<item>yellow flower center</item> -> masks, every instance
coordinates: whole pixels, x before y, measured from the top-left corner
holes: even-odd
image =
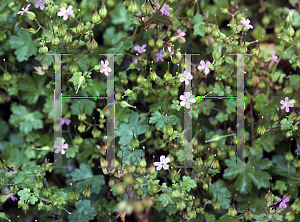
[[[285,107],[287,107],[287,104],[284,104]]]

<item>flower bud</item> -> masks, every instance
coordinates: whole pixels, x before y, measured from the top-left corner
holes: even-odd
[[[206,191],[208,191],[208,184],[206,183],[204,183],[202,188]]]
[[[42,47],[40,47],[38,51],[40,55],[47,54],[48,52],[48,47],[44,46]]]
[[[215,28],[212,33],[212,34],[215,38],[219,38],[220,34],[220,33],[219,29]]]
[[[82,191],[83,196],[86,198],[90,198],[91,196],[92,191],[91,190],[88,186],[87,188]]]
[[[156,81],[158,78],[158,77],[156,73],[157,72],[151,71],[150,72],[150,78],[152,81]]]
[[[178,201],[176,205],[176,209],[179,211],[183,211],[186,207],[186,205],[184,201],[183,200],[179,200],[181,201]]]
[[[258,83],[258,88],[262,89],[266,86],[265,82],[261,81]]]
[[[270,24],[270,20],[269,16],[267,16],[265,15],[262,20],[262,24],[265,26],[269,25]]]
[[[168,71],[164,74],[164,78],[166,82],[170,82],[172,79],[172,73],[171,75]]]
[[[98,47],[98,43],[94,40],[96,39],[90,39],[86,44],[87,49],[90,51],[92,51],[94,50]]]
[[[100,15],[102,19],[106,18],[107,14],[107,10],[105,5],[101,6],[101,8],[99,10],[99,15]]]
[[[248,208],[244,213],[244,216],[246,220],[252,220],[253,214]]]
[[[142,84],[143,83],[145,79],[142,74],[140,74],[137,79],[137,81],[136,79],[137,83]]]
[[[69,68],[70,72],[73,74],[77,72],[78,72],[79,67],[75,64],[71,64]]]
[[[242,54],[245,54],[247,51],[248,50],[246,45],[242,44],[239,48],[239,52]]]
[[[130,143],[130,145],[134,148],[138,148],[139,146],[139,140],[137,139],[133,139]]]
[[[152,165],[148,168],[148,172],[150,175],[154,175],[156,171],[154,166]]]
[[[219,60],[221,57],[221,51],[220,50],[216,50],[213,52],[213,56],[215,60]]]
[[[299,168],[300,166],[300,160],[295,160],[294,159],[293,164],[295,168]]]
[[[205,29],[204,30],[205,33],[207,34],[211,34],[213,30],[210,25],[206,25]]]
[[[147,2],[146,2],[141,5],[141,9],[142,13],[146,16],[149,16],[152,9],[151,5]]]
[[[81,133],[83,133],[84,132],[86,127],[85,126],[82,122],[78,127],[78,131]]]
[[[12,77],[10,73],[6,72],[5,71],[3,78],[3,80],[8,82],[9,81],[10,81]]]
[[[292,153],[290,152],[288,152],[285,157],[285,160],[288,162],[290,162],[294,160],[294,157]]]
[[[139,163],[138,166],[140,166],[142,168],[146,167],[147,165],[145,158],[143,157]]]
[[[277,113],[273,113],[271,116],[271,120],[275,122],[279,120],[279,117]]]
[[[148,44],[150,47],[154,47],[155,43],[154,39],[150,38],[148,42]]]
[[[220,209],[220,205],[222,205],[217,201],[212,204],[214,210],[219,210]]]
[[[196,210],[191,210],[187,212],[187,216],[192,219],[197,217]]]
[[[291,23],[292,19],[291,15],[289,13],[286,18],[286,21],[289,25]]]
[[[139,9],[137,3],[135,1],[131,1],[130,5],[128,7],[128,12],[134,15],[136,15],[137,14]]]
[[[92,15],[91,21],[95,24],[99,23],[101,20],[101,16],[97,13],[99,12],[94,12],[93,17]]]
[[[131,3],[127,0],[126,0],[123,2],[125,9],[129,9],[128,8],[130,4]]]
[[[144,89],[148,89],[152,88],[152,84],[150,80],[145,80],[147,81],[144,81],[143,86],[146,88]]]
[[[33,20],[35,20],[36,16],[34,12],[28,12],[27,15],[28,19]]]
[[[85,121],[86,119],[86,114],[85,113],[81,113],[78,115],[78,119],[81,121]]]
[[[163,42],[163,41],[161,38],[157,39],[156,44],[156,45],[158,48],[162,48],[164,43]]]
[[[144,207],[147,211],[149,209],[153,206],[154,202],[153,200],[150,196],[146,196],[142,201],[142,203]]]
[[[76,145],[81,145],[83,142],[83,138],[78,135],[79,136],[75,136],[75,138],[73,140],[73,144]]]
[[[119,182],[118,181],[114,188],[114,192],[118,195],[120,195],[124,194],[126,190],[125,189],[123,185]]]
[[[59,45],[60,43],[60,39],[55,35],[54,34],[51,40],[51,44],[55,46]]]
[[[237,215],[237,211],[235,207],[233,206],[231,206],[228,210],[228,215],[232,217],[236,216]]]
[[[133,180],[133,177],[129,174],[128,173],[124,175],[123,178],[123,182],[128,185],[132,184]]]
[[[259,126],[257,130],[258,134],[259,134],[263,135],[266,131],[265,127],[263,126]]]
[[[295,32],[291,25],[290,25],[287,30],[286,34],[290,37],[293,37],[295,33]]]
[[[187,16],[188,18],[192,18],[194,15],[194,8],[190,8],[192,9],[187,10]]]
[[[66,33],[67,31],[65,27],[64,26],[60,26],[58,29],[58,35],[59,37],[63,37]]]
[[[67,44],[72,43],[72,35],[69,33],[67,31],[63,38],[66,43]]]
[[[23,204],[22,209],[26,212],[29,208],[29,204],[25,204],[24,202],[24,206]]]

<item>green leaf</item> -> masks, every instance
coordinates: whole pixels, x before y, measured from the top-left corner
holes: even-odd
[[[140,149],[137,149],[133,150],[120,150],[117,155],[118,157],[122,158],[122,153],[123,151],[123,156],[122,163],[128,165],[132,164],[137,165],[141,159],[141,155],[142,151]]]
[[[296,27],[300,27],[300,15],[298,14],[293,14],[292,25],[292,26],[298,28]],[[299,5],[299,2],[298,3]]]
[[[104,42],[105,44],[110,45],[114,45],[118,43],[121,39],[122,38],[122,34],[121,32],[117,32],[116,34],[116,28],[112,26],[113,27],[109,27],[105,29],[105,33],[103,34]]]
[[[215,220],[216,222],[215,215],[207,213],[204,214],[204,215],[206,219],[206,222],[215,222]]]
[[[82,112],[83,112],[87,115],[92,115],[93,111],[96,107],[95,101],[87,99],[73,99],[72,101],[71,110],[73,115],[79,115],[81,111]]]
[[[154,15],[153,20],[156,24],[160,24],[173,25],[172,21],[171,21],[167,15]]]
[[[49,115],[46,115],[48,118],[49,119],[53,120],[55,115],[54,106],[54,96],[53,94],[46,96],[46,102],[44,104],[43,110],[41,110]],[[63,100],[62,107],[62,114],[65,114],[67,112],[68,108],[68,106],[66,102],[63,102],[66,100]]]
[[[130,36],[129,36],[124,40],[119,42],[119,44],[115,47],[117,48],[111,48],[107,50],[106,49],[106,53],[122,54],[124,55],[117,55],[115,56],[115,60],[118,65],[120,65],[123,60],[123,59],[125,55],[126,51],[134,47],[133,46],[131,39],[133,38]]]
[[[252,188],[252,181],[259,190],[261,187],[265,187],[265,188],[269,187],[269,183],[270,175],[266,172],[258,170],[251,168],[226,168],[224,172],[223,177],[226,179],[233,180],[236,176],[237,178],[235,182],[235,187],[240,193],[245,194],[250,192]],[[234,156],[229,159],[226,159],[225,162],[227,166],[234,166],[236,161]],[[246,165],[249,166],[248,162]]]
[[[126,30],[126,29],[130,24],[130,19],[132,16],[125,8],[122,2],[120,2],[114,6],[113,10],[111,10],[109,14],[111,18],[111,21],[114,25],[123,24],[123,29]]]
[[[107,84],[104,82],[102,81],[101,83],[99,80],[95,79],[88,79],[87,82],[87,86],[86,84],[85,90],[88,94],[89,96],[98,97],[104,97],[106,94],[106,90]]]
[[[226,112],[227,114],[236,113],[236,108],[237,106],[236,99],[225,99],[224,101],[226,108]]]
[[[204,28],[205,30],[206,23],[202,21],[197,22],[193,27],[194,31],[194,33],[192,34],[196,35],[200,35],[198,36],[204,37],[205,35]]]
[[[66,152],[66,158],[74,158],[77,152],[78,154],[79,150],[79,146],[77,145],[72,146],[74,147],[68,147],[65,152]]]
[[[291,119],[283,118],[280,123],[281,125],[281,129],[284,130],[289,130],[292,126],[293,120]]]
[[[0,120],[0,124],[1,128],[0,135],[0,141],[3,141],[9,131],[9,126],[6,121],[4,121],[1,117]]]
[[[4,10],[2,9],[5,8],[6,5],[14,1],[12,0],[3,0],[3,1],[0,7],[0,11]]]
[[[289,78],[291,82],[292,81],[300,81],[300,75],[296,74],[292,74],[294,75],[290,75],[285,78]]]
[[[19,62],[26,61],[28,60],[30,56],[35,55],[37,54],[38,40],[36,39],[32,41],[30,34],[26,31],[21,29],[18,29],[17,34],[17,36],[15,35],[10,38],[8,42],[11,46],[11,48],[16,49],[15,54]]]
[[[115,124],[116,128],[119,127],[120,123],[123,122],[128,123],[130,115],[129,112],[132,111],[128,108],[124,108],[119,105],[117,105],[116,108],[115,120]]]
[[[229,190],[227,189],[226,184],[222,181],[220,180],[214,183],[209,186],[209,193],[210,191],[213,195],[212,203],[214,203],[217,199],[219,203],[220,201],[221,207],[222,208],[226,210],[230,207],[231,198],[231,194]]]
[[[275,150],[275,145],[274,147],[275,140],[275,136],[273,135],[267,134],[265,134],[259,138],[255,139],[254,138],[253,145],[254,148],[257,147],[263,148],[267,153],[268,151],[268,153],[274,150]]]
[[[88,184],[90,184],[92,192],[98,194],[99,194],[102,186],[103,185],[105,184],[104,177],[103,175],[99,175],[95,176],[93,174],[90,166],[83,163],[80,165],[79,169],[75,169],[72,173],[71,171],[72,180],[76,180],[76,188],[78,192],[82,192],[86,187],[87,189]]]
[[[75,72],[69,80],[69,81],[73,83],[76,88],[80,83],[80,79],[83,75],[82,76],[82,72]]]
[[[25,188],[22,190],[18,191],[18,195],[20,196],[20,200],[23,200],[25,202],[29,200],[31,196],[30,190],[29,188]]]
[[[163,206],[165,207],[169,205],[169,204],[173,204],[174,202],[171,197],[170,193],[162,193],[161,195],[160,193],[159,200],[161,201]]]
[[[230,216],[226,215],[224,215],[220,217],[219,220],[215,221],[218,222],[239,222],[240,220],[238,218],[234,218]]]
[[[91,206],[91,204],[90,200],[79,200],[79,201],[75,203],[76,210],[71,213],[68,217],[71,221],[76,222],[89,222],[91,219],[92,221],[97,214],[97,213],[94,208],[94,207]]]
[[[284,194],[283,193],[283,191],[287,191],[286,181],[278,180],[277,180],[274,188],[275,190],[279,190],[280,195]]]
[[[203,16],[200,14],[196,14],[191,21],[192,24],[196,24],[195,23],[203,21]]]
[[[119,127],[116,128],[116,135],[120,137],[119,144],[123,146],[127,146],[131,141],[134,135],[135,138],[144,133],[145,133],[148,128],[148,123],[147,125],[146,117],[142,117],[139,121],[139,114],[136,112],[132,111],[131,116],[130,114],[130,119],[129,123],[121,123]]]
[[[169,204],[166,208],[167,213],[168,211],[168,215],[171,215],[176,214],[177,210],[175,204]]]
[[[35,111],[32,113],[28,113],[27,108],[24,106],[15,106],[12,111],[14,113],[10,116],[9,123],[14,126],[19,127],[20,130],[26,134],[30,133],[33,129],[42,129],[43,127],[43,121],[40,119],[44,116],[39,111]]]
[[[36,103],[40,95],[47,95],[47,91],[48,91],[45,86],[47,84],[45,84],[48,77],[45,74],[44,76],[36,75],[34,73],[33,78],[29,75],[25,75],[19,80],[18,84],[21,91],[20,95],[21,95],[22,100],[25,100],[28,104],[32,104]]]
[[[197,185],[193,179],[191,177],[187,176],[183,176],[182,179],[181,183],[180,181],[180,187],[181,185],[182,189],[187,191],[188,193],[191,189],[192,188],[196,188],[197,186]]]

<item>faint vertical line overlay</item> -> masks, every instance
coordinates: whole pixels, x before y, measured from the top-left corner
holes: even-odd
[[[115,105],[114,74],[114,55],[124,55],[122,54],[98,54],[101,55],[107,55],[108,67],[112,69],[110,73],[107,77],[107,97],[100,97],[102,98],[106,98],[107,100],[107,119],[106,123],[107,137],[107,167],[101,167],[101,163],[98,167],[99,168],[115,168],[114,164],[115,154]]]
[[[245,115],[244,117],[245,103],[245,82],[244,73],[245,75],[244,66],[244,54],[229,54],[232,55],[237,55],[237,120],[236,124],[237,128],[236,133],[237,133],[236,142],[237,147],[236,156],[236,166],[227,166],[230,168],[253,168],[250,166],[246,166],[245,159],[245,128],[244,123]],[[250,55],[252,54],[248,54],[246,55]]]
[[[55,55],[55,80],[54,78],[55,83],[54,94],[54,127],[54,144],[57,144],[59,147],[61,151],[62,147],[62,145],[60,142],[62,139],[62,126],[60,122],[62,118],[62,96],[61,89],[62,85],[61,84],[62,80],[61,71],[61,56],[64,55],[71,55],[69,54],[46,54],[49,55]],[[62,153],[60,152],[56,153],[54,150],[54,167],[57,168],[68,168],[68,166],[62,166]]]

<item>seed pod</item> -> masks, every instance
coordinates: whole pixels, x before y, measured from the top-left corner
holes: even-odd
[[[99,10],[99,14],[102,19],[106,18],[107,14],[107,10],[105,5],[101,6],[101,8]]]

